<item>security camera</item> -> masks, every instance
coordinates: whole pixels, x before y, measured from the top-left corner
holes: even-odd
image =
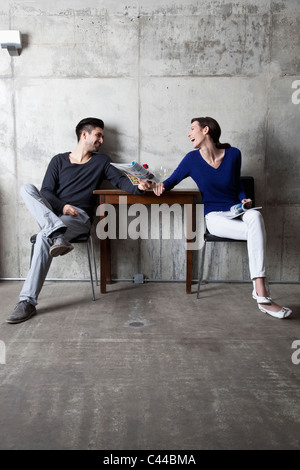
[[[20,31],[14,30],[9,30],[5,31],[0,31],[0,40],[1,48],[6,48],[11,56],[15,56],[20,55],[21,49],[21,36]]]

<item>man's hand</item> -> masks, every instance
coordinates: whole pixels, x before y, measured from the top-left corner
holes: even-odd
[[[138,179],[139,183],[138,188],[140,190],[145,191],[150,189],[152,185],[151,182],[150,182],[146,180]]]
[[[66,204],[63,209],[63,214],[65,215],[78,216],[79,214],[77,210],[72,206],[68,204]]]

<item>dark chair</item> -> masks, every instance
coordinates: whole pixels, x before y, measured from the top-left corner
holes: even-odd
[[[198,280],[197,299],[199,299],[200,287],[201,281],[202,281],[204,262],[206,246],[206,242],[211,242],[215,243],[220,242],[224,243],[225,242],[241,242],[246,243],[246,240],[239,240],[227,238],[219,237],[213,235],[208,232],[207,227],[204,234],[204,245],[202,251],[201,261],[200,266]],[[252,207],[255,203],[254,178],[250,176],[241,176],[242,183],[247,197],[253,200]]]
[[[96,285],[98,285],[96,262],[94,248],[92,238],[90,234],[91,233],[85,234],[78,236],[69,242],[73,244],[80,243],[86,243],[87,249],[88,261],[92,291],[92,298],[95,302],[94,282],[92,270],[92,266],[91,259],[93,256],[94,267],[95,271],[95,275]],[[30,239],[31,244],[32,244],[31,248],[30,265],[31,267],[31,261],[33,256],[36,239],[37,234],[34,234]]]

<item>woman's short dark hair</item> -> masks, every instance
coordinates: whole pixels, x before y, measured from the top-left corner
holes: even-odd
[[[223,149],[231,147],[232,146],[228,143],[220,143],[219,140],[221,134],[221,130],[220,126],[216,120],[210,117],[202,117],[198,118],[194,118],[191,120],[191,124],[192,123],[196,121],[198,122],[201,128],[203,128],[207,126],[209,129],[209,134],[211,137],[217,148],[223,148]]]
[[[82,119],[77,125],[75,131],[77,136],[78,142],[84,129],[85,130],[90,133],[94,128],[99,127],[104,130],[104,123],[101,119],[89,117],[89,118]]]

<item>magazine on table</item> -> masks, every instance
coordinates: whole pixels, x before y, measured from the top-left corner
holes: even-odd
[[[249,202],[250,201],[243,203],[241,203],[237,204],[233,206],[232,205],[229,212],[228,210],[228,217],[231,218],[235,218],[240,216],[249,211],[254,210],[262,209],[262,206],[248,208],[246,207]]]
[[[159,181],[155,176],[151,170],[149,169],[148,165],[142,165],[134,161],[131,163],[122,164],[118,163],[112,163],[110,164],[119,170],[129,178],[133,185],[138,185],[139,183],[138,179],[147,180],[153,182],[158,183]]]

